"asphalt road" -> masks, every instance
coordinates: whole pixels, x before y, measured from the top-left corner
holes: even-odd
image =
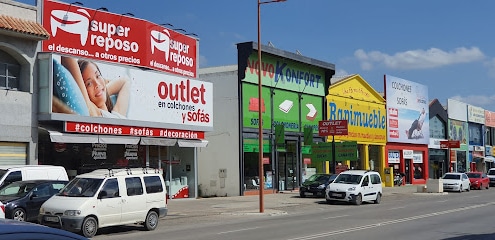
[[[125,240],[130,239],[156,239],[189,240],[195,239],[210,240],[234,239],[239,240],[265,239],[276,240],[344,239],[374,239],[378,240],[389,239],[411,240],[416,239],[444,239],[448,240],[467,239],[495,239],[495,229],[493,225],[493,217],[495,213],[494,189],[487,190],[466,192],[462,193],[450,193],[446,195],[401,195],[384,197],[381,204],[365,204],[358,206],[343,204],[327,205],[323,199],[313,198],[304,198],[306,204],[287,206],[287,214],[275,215],[235,214],[208,216],[198,216],[193,218],[162,220],[158,229],[150,232],[144,231],[140,226],[127,226],[104,229],[92,239],[102,240],[113,239]]]

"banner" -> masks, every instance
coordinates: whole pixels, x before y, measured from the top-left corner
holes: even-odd
[[[50,39],[42,41],[42,52],[54,52],[88,58],[144,67],[193,78],[197,78],[197,57],[198,53],[197,40],[188,36],[163,27],[145,20],[88,8],[51,0],[43,0],[43,26],[50,34]]]
[[[80,120],[76,116],[104,117],[109,118],[153,122],[164,124],[175,124],[182,129],[192,126],[212,129],[213,125],[213,88],[212,83],[189,79],[184,77],[170,75],[152,71],[146,71],[132,67],[117,66],[117,65],[64,56],[52,55],[53,75],[52,113],[72,114],[74,121]]]
[[[385,82],[388,130],[387,133],[387,138],[388,142],[395,142],[419,144],[429,144],[429,111],[428,88],[424,85],[387,75]]]

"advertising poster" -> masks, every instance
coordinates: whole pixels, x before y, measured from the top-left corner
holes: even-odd
[[[323,120],[323,109],[322,98],[320,97],[308,95],[302,95],[301,104],[301,127],[303,132],[305,127],[313,127],[313,133],[318,133],[318,122]]]
[[[52,112],[84,116],[109,118],[173,124],[180,126],[195,126],[209,129],[213,128],[213,88],[212,83],[189,79],[184,77],[165,74],[153,71],[145,71],[137,68],[112,64],[103,62],[91,61],[87,59],[53,55],[53,85]]]
[[[294,92],[290,92],[278,89],[274,90],[273,101],[273,125],[283,125],[285,131],[299,132],[300,128],[299,119],[299,107],[298,94]]]
[[[258,128],[259,118],[259,104],[261,104],[262,112],[262,117],[263,121],[262,125],[263,129],[271,129],[271,106],[270,89],[263,86],[262,92],[262,96],[261,103],[259,103],[258,92],[258,86],[253,84],[243,83],[242,86],[242,95],[243,127],[252,128]]]
[[[367,103],[359,100],[350,99],[344,97],[330,96],[327,97],[328,107],[328,120],[348,120],[348,135],[343,135],[335,136],[335,139],[349,141],[367,142],[382,143],[386,143],[386,112],[384,104]]]
[[[160,25],[136,18],[83,7],[52,0],[43,0],[43,26],[50,34],[50,39],[42,41],[42,52],[53,52],[98,60],[144,67],[188,77],[197,78],[197,58],[197,40],[188,36],[166,28]]]
[[[386,100],[388,129],[387,134],[387,140],[390,142],[395,142],[419,144],[429,144],[429,111],[428,88],[424,85],[387,75],[385,82]]]
[[[485,111],[483,108],[470,105],[469,104],[467,109],[468,117],[468,121],[471,122],[482,124],[485,124]]]
[[[314,67],[294,61],[273,57],[267,54],[262,56],[261,76],[263,85],[302,93],[321,96],[325,96],[327,92],[324,82],[324,71],[322,68]],[[258,59],[257,52],[253,52],[248,59],[248,65],[246,69],[245,78],[243,81],[258,84]]]
[[[458,121],[458,120],[449,119],[448,122],[448,128],[449,140],[455,140],[460,141],[461,147],[460,149],[465,150],[467,150],[468,125],[467,122]]]

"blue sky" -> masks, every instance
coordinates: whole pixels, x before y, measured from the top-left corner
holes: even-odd
[[[427,0],[404,1],[390,0],[287,0],[286,2],[266,4],[261,5],[261,33],[263,45],[270,42],[277,48],[292,52],[298,51],[305,56],[335,64],[338,75],[359,74],[374,88],[379,92],[383,92],[383,74],[390,75],[429,86],[429,100],[436,98],[445,106],[449,97],[495,112],[495,16],[493,12],[495,1]],[[209,67],[236,64],[237,58],[236,42],[257,41],[257,0],[184,0],[178,1],[148,0],[144,1],[114,0],[79,0],[85,7],[94,8],[105,7],[112,13],[133,13],[135,17],[145,19],[158,24],[169,23],[199,36],[200,67]],[[34,4],[35,0],[23,0],[19,2]]]

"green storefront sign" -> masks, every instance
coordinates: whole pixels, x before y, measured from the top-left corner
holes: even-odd
[[[299,101],[299,94],[295,92],[291,92],[279,89],[273,90],[274,95],[270,98],[270,89],[263,86],[262,99],[262,107],[263,129],[270,129],[278,125],[283,125],[286,132],[303,132],[305,126],[313,127],[313,133],[318,133],[318,122],[323,118],[323,110],[322,97],[302,94]],[[258,128],[258,86],[248,83],[242,83],[242,99],[243,127],[250,128]]]
[[[285,131],[298,132],[300,128],[299,119],[299,107],[298,94],[294,92],[290,92],[278,89],[274,90],[273,101],[273,125],[283,125],[285,130]]]
[[[243,151],[246,152],[259,152],[259,139],[243,139]],[[270,140],[264,139],[263,142],[263,153],[267,153],[271,152],[269,141]]]
[[[301,126],[303,130],[306,127],[312,127],[314,133],[318,133],[318,122],[323,119],[323,107],[322,98],[315,96],[307,95],[303,95],[301,101]]]
[[[282,89],[309,94],[321,96],[325,96],[327,93],[324,82],[324,70],[319,67],[309,65],[286,59],[278,58],[267,54],[263,55],[261,68],[262,84],[265,86],[270,86],[275,88]],[[258,59],[257,52],[253,52],[248,59],[248,65],[246,69],[245,79],[242,81],[258,84]]]
[[[335,157],[336,161],[344,161],[348,160],[351,161],[358,161],[357,152],[357,146],[358,146],[356,141],[346,141],[342,142],[335,142],[335,151],[336,149]],[[327,161],[332,161],[333,158],[332,153],[332,142],[324,142],[326,143],[313,144],[311,147],[311,155],[312,161],[316,162]]]
[[[251,84],[242,84],[242,97],[243,119],[243,126],[249,128],[258,128],[259,118],[259,111],[258,86]],[[263,129],[271,129],[271,102],[270,91],[268,87],[263,87],[261,105],[262,109]]]

